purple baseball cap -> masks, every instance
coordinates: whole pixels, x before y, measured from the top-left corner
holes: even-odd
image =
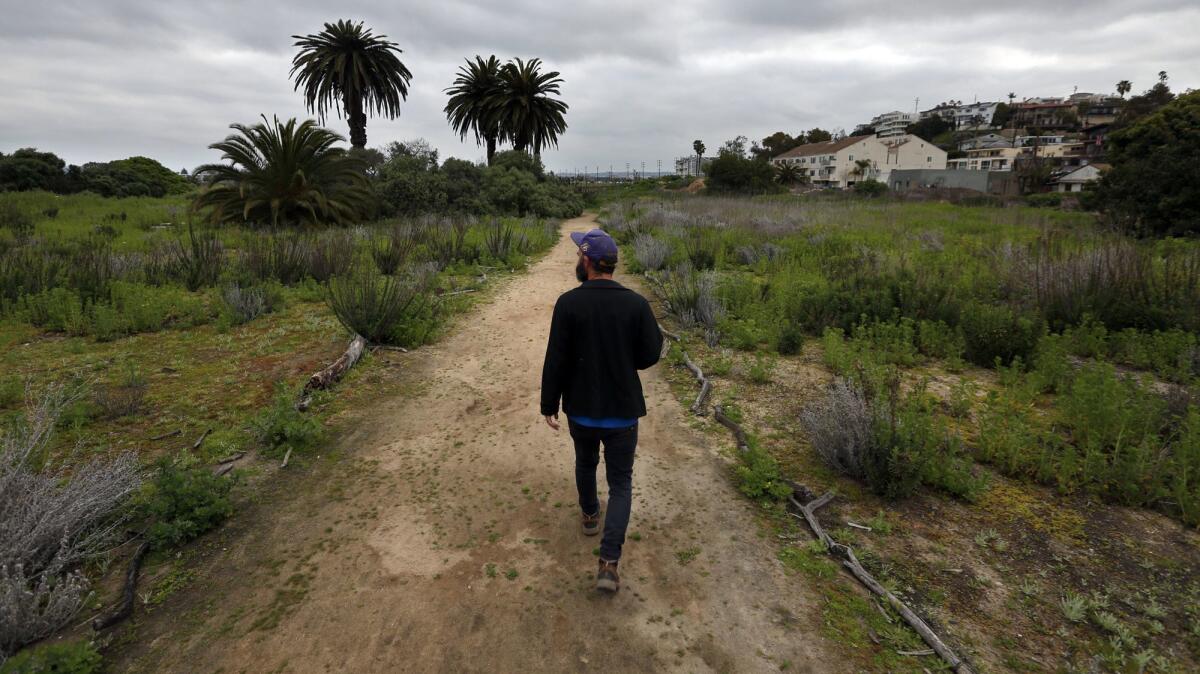
[[[585,233],[581,232],[570,232],[570,237],[579,247],[583,254],[594,260],[606,258],[614,260],[618,259],[618,249],[614,240],[603,230],[596,228]]]

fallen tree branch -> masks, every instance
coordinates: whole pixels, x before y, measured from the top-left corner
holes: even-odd
[[[705,402],[711,390],[712,385],[710,380],[706,378],[701,369],[691,360],[686,351],[681,347],[680,351],[682,355],[685,367],[690,371],[701,385],[701,388],[694,403],[690,408],[691,412],[699,416],[705,416]],[[657,325],[664,336],[674,339],[676,342],[680,342],[680,338],[665,330],[660,323]]]
[[[286,468],[288,464],[292,451],[290,446],[285,453],[285,455],[280,466],[281,469]]]
[[[230,462],[228,463],[222,464],[216,467],[213,471],[213,476],[222,476],[232,471],[235,466],[234,462]]]
[[[299,394],[296,408],[301,411],[306,410],[311,403],[312,393],[317,389],[326,390],[341,379],[345,374],[361,357],[366,345],[366,341],[361,335],[355,335],[344,353],[330,365],[312,375]]]
[[[182,429],[176,429],[176,430],[156,436],[150,438],[150,441],[159,441],[168,438],[177,436],[182,434]]]
[[[919,616],[902,601],[876,581],[863,567],[850,547],[836,542],[825,532],[814,512],[832,500],[835,495],[831,490],[814,499],[812,491],[805,486],[789,480],[793,492],[788,501],[802,514],[794,516],[805,520],[814,534],[824,545],[828,553],[843,560],[843,564],[851,574],[872,592],[882,597],[927,644],[953,669],[961,674],[973,674],[968,664],[956,655]],[[731,431],[739,453],[750,452],[749,438],[739,424],[726,415],[722,406],[718,404],[713,406],[714,419]],[[808,503],[803,503],[797,498],[804,498]]]
[[[806,505],[799,502],[794,496],[789,499],[793,505],[800,509],[805,519],[814,533],[824,544],[829,553],[843,560],[843,564],[851,574],[872,592],[884,599],[904,620],[952,669],[963,674],[972,674],[970,667],[949,648],[928,625],[923,619],[914,612],[901,600],[885,588],[863,567],[850,547],[836,542],[823,530],[814,512],[833,498],[833,492],[828,492],[821,497],[812,501]]]
[[[122,600],[118,607],[108,616],[95,618],[92,622],[92,627],[96,632],[112,626],[126,619],[132,614],[136,593],[136,586],[142,563],[150,548],[150,543],[147,539],[140,544],[130,563],[122,596]]]

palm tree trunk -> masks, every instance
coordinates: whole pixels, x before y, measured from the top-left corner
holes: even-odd
[[[347,92],[344,96],[344,106],[350,130],[350,142],[353,147],[363,149],[366,145],[366,116],[362,109],[362,98]]]
[[[487,158],[487,165],[491,167],[496,151],[496,145],[497,145],[495,136],[489,136],[486,138]]]

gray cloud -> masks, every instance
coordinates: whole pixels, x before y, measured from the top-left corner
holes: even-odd
[[[423,135],[441,149],[443,156],[480,157],[482,150],[453,136],[443,118],[444,93],[463,57],[494,53],[503,58],[538,56],[564,75],[569,128],[558,150],[545,154],[546,164],[558,170],[663,163],[690,151],[692,139],[703,138],[711,149],[736,134],[759,138],[780,129],[793,133],[810,127],[847,128],[887,110],[929,106],[941,100],[1062,95],[1073,91],[1110,91],[1117,80],[1131,79],[1137,92],[1152,84],[1159,69],[1168,71],[1176,91],[1200,86],[1200,7],[1192,0],[1098,0],[1086,3],[932,1],[919,3],[772,0],[671,2],[511,0],[504,3],[463,0],[438,2],[345,2],[332,11],[327,2],[136,2],[131,0],[30,2],[0,0],[0,151],[30,145],[54,151],[73,163],[145,154],[178,169],[217,158],[206,146],[227,134],[229,122],[251,122],[259,115],[306,116],[288,78],[294,34],[316,32],[323,22],[343,17],[361,20],[400,44],[415,79],[401,118],[369,120],[368,137],[372,146]],[[334,116],[327,124],[345,134],[344,124]]]

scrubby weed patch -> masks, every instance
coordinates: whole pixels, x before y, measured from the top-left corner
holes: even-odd
[[[683,240],[694,227],[711,228],[723,242],[712,273],[720,315],[715,329],[683,328],[690,354],[714,381],[714,398],[738,401],[752,443],[769,461],[748,454],[735,470],[740,488],[760,502],[772,523],[779,504],[762,485],[791,478],[843,494],[821,520],[828,527],[854,522],[831,533],[838,541],[852,543],[872,573],[934,620],[985,670],[1188,671],[1200,660],[1200,640],[1191,636],[1192,612],[1161,599],[1193,584],[1200,567],[1195,551],[1198,432],[1195,301],[1187,273],[1196,243],[1133,241],[1094,231],[1084,216],[923,204],[783,199],[729,200],[703,198],[626,203],[610,208],[611,225],[625,245],[654,240],[657,279],[691,261]],[[808,551],[806,535],[779,528],[782,564],[832,592],[844,584],[819,546]],[[841,626],[838,639],[881,613],[869,604],[862,613],[827,593],[820,620]],[[850,657],[894,652],[873,626]],[[755,385],[747,369],[773,351],[776,364],[768,386]],[[1064,615],[1061,599],[1066,591],[1083,598],[1076,622]],[[889,526],[876,528],[873,514],[884,507]],[[687,405],[696,390],[688,385],[677,390]],[[902,660],[878,668],[899,671],[913,663]],[[1173,524],[1148,508],[1181,520]]]
[[[1054,485],[1069,493],[1082,488],[1117,503],[1160,507],[1182,516],[1193,499],[1179,496],[1191,483],[1186,470],[1178,488],[1168,488],[1163,471],[1185,468],[1187,452],[1177,446],[1189,433],[1186,397],[1177,397],[1174,425],[1165,420],[1161,397],[1147,385],[1079,364],[1076,359],[1098,359],[1144,369],[1183,385],[1193,384],[1200,369],[1196,332],[1200,325],[1200,247],[1193,242],[1140,242],[1098,231],[1083,216],[1027,210],[853,200],[680,198],[613,204],[605,217],[619,239],[634,247],[641,268],[659,267],[667,271],[649,272],[668,307],[685,325],[702,327],[707,343],[752,352],[768,346],[780,354],[796,353],[805,335],[821,336],[825,364],[860,387],[874,401],[888,431],[875,430],[876,445],[889,448],[857,475],[880,493],[907,495],[922,481],[971,500],[986,486],[970,462],[975,455],[1007,472]],[[1023,413],[1001,418],[1004,392],[973,420],[972,405],[960,397],[951,425],[934,398],[914,390],[892,395],[904,371],[932,365],[959,372],[969,364],[994,369],[1024,386],[1058,396],[1053,419],[1027,424]],[[764,382],[771,378],[757,356],[750,380]]]

